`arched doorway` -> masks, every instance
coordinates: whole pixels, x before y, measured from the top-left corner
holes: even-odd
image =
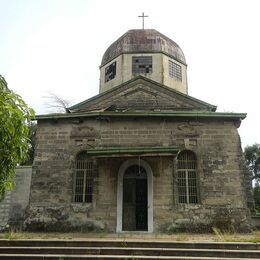
[[[138,159],[130,159],[122,164],[119,170],[118,180],[117,203],[117,232],[128,231],[144,231],[153,232],[153,183],[152,179],[153,175],[149,164],[142,160]]]

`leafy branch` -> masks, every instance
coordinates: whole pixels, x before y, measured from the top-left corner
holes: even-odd
[[[28,124],[32,121],[31,120],[34,116],[34,111],[30,109],[20,96],[12,91],[8,88],[7,83],[4,78],[0,74],[0,200],[4,197],[4,193],[6,189],[11,189],[14,185],[14,170],[16,166],[27,158],[28,154],[29,140],[28,136],[29,132]]]

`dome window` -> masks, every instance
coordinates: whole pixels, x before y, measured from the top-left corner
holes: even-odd
[[[107,82],[115,78],[116,74],[116,61],[114,62],[105,68],[105,82]]]
[[[175,80],[182,81],[182,70],[181,66],[176,63],[171,61],[170,59],[169,62],[169,73],[170,77],[173,77],[177,79]]]
[[[132,73],[152,73],[152,56],[133,56],[132,59]]]

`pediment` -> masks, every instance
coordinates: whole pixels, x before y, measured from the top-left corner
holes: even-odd
[[[71,107],[70,112],[103,111],[110,110],[129,111],[144,110],[152,111],[156,110],[163,111],[192,110],[215,111],[216,107],[207,103],[177,91],[148,79],[139,76],[137,78],[96,96]]]
[[[126,97],[128,97],[132,95],[141,94],[145,95],[145,94],[149,95],[154,96],[156,97],[157,93],[148,89],[143,88],[142,85],[139,85],[139,86],[131,91],[129,91],[123,95]]]

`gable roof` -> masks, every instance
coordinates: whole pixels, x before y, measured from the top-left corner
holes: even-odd
[[[77,104],[69,108],[70,113],[77,112],[106,111],[209,111],[213,112],[216,111],[216,106],[212,105],[200,100],[163,85],[140,75],[116,87]]]

